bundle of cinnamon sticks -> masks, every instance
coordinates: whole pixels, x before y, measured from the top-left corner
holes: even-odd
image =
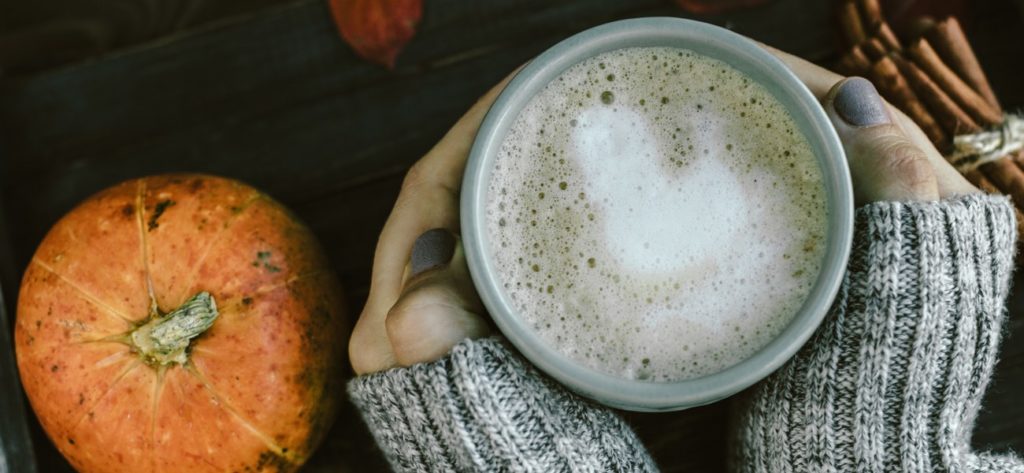
[[[899,39],[885,20],[878,0],[843,0],[839,15],[840,23],[849,48],[836,65],[837,72],[847,75],[855,75],[869,78],[885,98],[916,122],[940,152],[951,157],[954,153],[954,141],[1004,124],[1004,113],[957,19],[952,17],[939,21],[922,18],[914,22],[904,41]],[[1009,195],[1018,210],[1018,221],[1023,220],[1019,210],[1024,208],[1024,154],[1017,151],[1004,156],[994,156],[958,165],[958,169],[974,184],[985,191]]]

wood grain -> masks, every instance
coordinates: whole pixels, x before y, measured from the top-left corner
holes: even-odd
[[[286,3],[291,0],[48,0],[44,2],[5,2],[0,5],[0,74],[15,75],[33,73],[147,42],[181,31],[216,22],[272,5]]]
[[[45,72],[0,79],[0,198],[8,203],[6,232],[11,258],[0,258],[0,283],[10,295],[43,233],[66,211],[93,192],[124,179],[160,172],[185,171],[216,173],[247,181],[280,199],[306,221],[324,244],[347,289],[352,310],[357,314],[365,299],[376,237],[393,204],[406,169],[436,141],[482,92],[518,65],[559,40],[588,27],[621,18],[680,14],[668,1],[656,0],[493,0],[486,2],[428,0],[419,34],[401,55],[393,73],[358,60],[337,36],[323,0],[302,0],[213,24],[129,49],[112,48],[103,56]],[[726,402],[677,413],[626,415],[665,471],[724,471],[727,406]],[[810,59],[823,60],[833,57],[838,46],[831,2],[809,0],[776,0],[764,6],[705,19]],[[1008,340],[974,440],[978,447],[1024,451],[1024,355],[1024,321],[1012,314]],[[306,471],[387,471],[356,411],[346,406],[325,443],[310,461]],[[991,71],[992,84],[1009,107],[1024,105],[1017,83],[1018,69],[996,67]],[[39,430],[34,431],[40,471],[69,471]],[[1013,50],[990,41],[991,47],[978,46],[979,60],[987,67],[1007,62]],[[1020,18],[987,3],[983,11],[1007,30],[1021,28]],[[1024,295],[1014,294],[1010,314],[1024,311]]]

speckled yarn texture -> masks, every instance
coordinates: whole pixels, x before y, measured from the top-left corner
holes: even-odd
[[[842,288],[826,321],[796,357],[759,385],[734,399],[730,467],[740,472],[1024,472],[1024,463],[1014,456],[970,451],[970,435],[995,363],[1012,269],[1016,235],[1013,209],[1004,197],[972,195],[937,202],[877,203],[858,209],[853,250]],[[400,472],[451,471],[656,471],[656,466],[636,436],[613,411],[577,397],[540,374],[497,338],[461,342],[439,361],[358,377],[349,383],[349,393],[393,468]]]

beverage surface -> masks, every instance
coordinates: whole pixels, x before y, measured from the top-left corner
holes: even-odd
[[[491,262],[515,312],[562,353],[597,370],[625,378],[665,382],[692,378],[718,372],[748,357],[775,338],[798,311],[817,279],[825,249],[827,209],[822,177],[812,150],[787,110],[764,87],[725,63],[687,50],[670,48],[629,48],[604,53],[572,66],[534,97],[517,117],[502,145],[488,184],[487,227]]]

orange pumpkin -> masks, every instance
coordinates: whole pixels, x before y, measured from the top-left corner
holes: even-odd
[[[18,302],[15,336],[19,371],[31,404],[48,435],[74,467],[83,472],[293,471],[299,467],[319,443],[333,419],[340,398],[347,324],[340,286],[312,233],[279,203],[248,186],[232,180],[202,175],[165,175],[129,181],[95,194],[60,220],[45,237],[25,272]]]

